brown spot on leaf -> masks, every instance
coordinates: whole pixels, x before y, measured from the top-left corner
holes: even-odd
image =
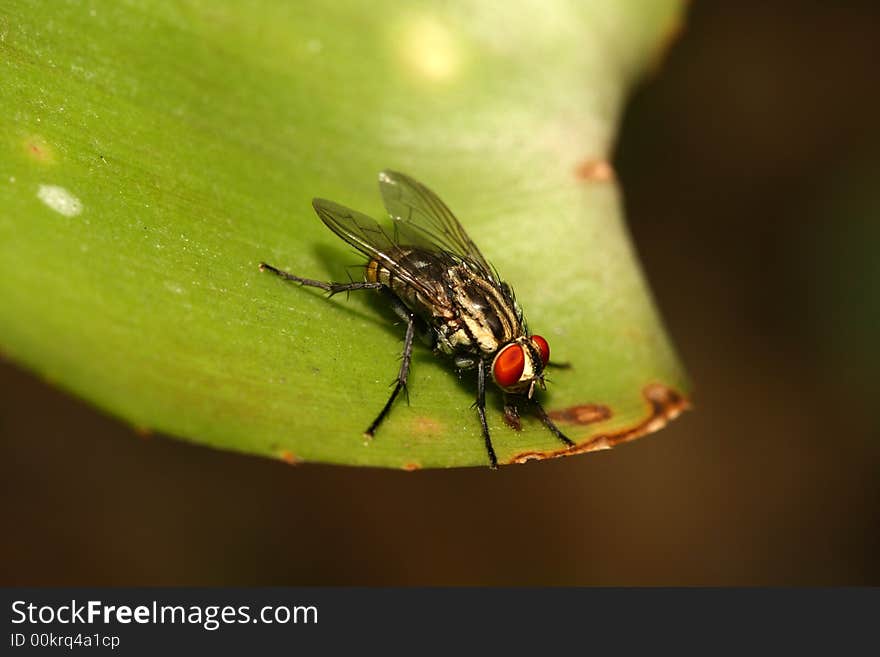
[[[621,443],[630,441],[663,428],[671,420],[690,407],[688,400],[675,390],[659,383],[653,383],[643,388],[642,393],[648,405],[648,415],[632,427],[610,433],[593,436],[582,442],[570,447],[555,450],[523,452],[512,457],[509,463],[521,463],[531,460],[537,460],[584,453],[604,449],[609,449]],[[591,404],[586,404],[559,411],[550,412],[551,417],[565,421],[562,417],[570,413],[574,418],[580,414],[585,420],[591,415],[596,418],[597,410],[605,406]],[[575,410],[588,408],[592,410]]]
[[[585,425],[600,422],[609,419],[612,415],[610,408],[604,405],[598,404],[584,404],[565,409],[549,412],[550,417],[556,421]]]
[[[32,135],[24,139],[23,144],[25,151],[32,159],[42,163],[49,164],[53,163],[55,159],[55,154],[54,150],[48,142],[42,137],[38,135]]]
[[[279,455],[281,460],[288,464],[292,465],[296,465],[301,463],[301,459],[291,452],[284,449]]]
[[[575,176],[581,180],[593,182],[609,182],[615,180],[615,173],[613,167],[607,160],[601,159],[588,159],[579,164],[575,169]]]
[[[416,463],[408,463],[401,466],[404,471],[412,472],[413,471],[420,470],[422,466],[420,464]]]
[[[427,416],[418,416],[413,420],[412,429],[416,435],[439,435],[442,430],[442,424],[435,419]]]

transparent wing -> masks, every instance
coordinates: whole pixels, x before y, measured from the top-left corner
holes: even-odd
[[[342,239],[369,258],[375,258],[382,264],[393,270],[395,276],[422,293],[427,298],[432,298],[432,291],[399,263],[401,251],[395,240],[374,220],[366,215],[326,199],[316,198],[312,202],[313,208],[326,226]]]
[[[480,270],[481,274],[496,283],[500,282],[497,273],[490,265],[445,203],[433,192],[424,185],[404,174],[386,169],[379,174],[379,185],[385,206],[391,218],[397,222],[402,235],[440,249],[470,263]]]

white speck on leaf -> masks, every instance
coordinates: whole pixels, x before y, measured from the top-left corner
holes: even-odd
[[[67,217],[73,217],[81,214],[83,206],[80,200],[63,187],[52,185],[40,185],[37,194],[38,199],[51,209]]]
[[[168,280],[165,284],[166,289],[176,294],[181,295],[185,293],[185,289],[177,283]]]

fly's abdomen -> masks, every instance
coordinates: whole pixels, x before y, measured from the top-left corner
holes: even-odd
[[[395,273],[394,269],[382,263],[377,259],[373,259],[368,263],[364,278],[369,282],[376,282],[380,283],[388,288],[398,297],[412,310],[416,310],[413,306],[418,300],[417,291],[411,286],[400,275]]]
[[[446,268],[440,256],[414,248],[403,247],[388,259],[394,262],[392,266],[377,258],[371,259],[366,268],[365,279],[369,282],[378,282],[385,286],[392,292],[414,313],[433,324],[439,320],[450,317],[449,297],[443,283],[443,274]],[[414,279],[418,281],[418,288],[409,282]]]
[[[378,272],[380,265],[378,259],[375,258],[370,260],[366,268],[365,275],[365,281],[374,283],[377,282],[381,282],[379,279]]]

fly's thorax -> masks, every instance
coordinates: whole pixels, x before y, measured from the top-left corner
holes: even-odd
[[[458,322],[457,330],[460,334],[455,341],[473,346],[486,355],[494,354],[503,345],[523,335],[524,331],[516,309],[493,282],[486,280],[473,272],[466,265],[458,264],[447,270],[446,280]]]

